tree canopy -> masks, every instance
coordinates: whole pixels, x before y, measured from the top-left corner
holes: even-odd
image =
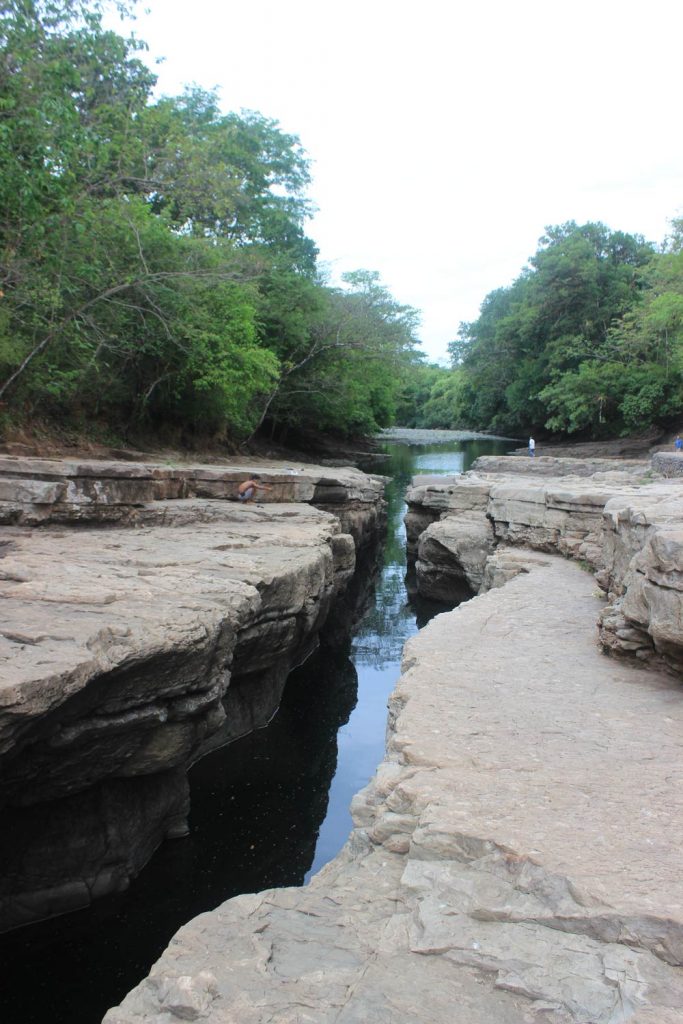
[[[8,0],[0,14],[0,406],[5,424],[41,418],[88,429],[101,422],[124,434],[130,427],[168,428],[235,439],[248,437],[260,426],[370,432],[393,417],[405,366],[415,348],[416,313],[394,301],[374,273],[359,270],[336,289],[318,275],[315,244],[307,236],[309,163],[298,139],[258,112],[222,113],[217,93],[193,87],[177,97],[153,98],[155,78],[140,56],[144,44],[103,28],[101,3],[76,0]]]
[[[477,321],[461,325],[459,336],[450,346],[453,369],[434,383],[423,409],[423,425],[463,426],[515,435],[539,431],[597,437],[635,431],[679,415],[683,406],[683,234],[681,222],[674,222],[672,235],[659,250],[639,236],[611,230],[602,223],[567,223],[547,229],[529,263],[511,285],[495,290],[484,298]]]
[[[108,5],[130,14],[136,0],[6,0],[0,11],[0,429],[41,419],[87,432],[103,428],[117,435],[164,430],[240,441],[258,430],[371,432],[394,421],[413,426],[473,428],[518,435],[531,430],[602,437],[674,420],[683,405],[683,221],[674,221],[671,235],[661,247],[598,223],[550,226],[517,280],[486,295],[476,321],[464,324],[451,347],[451,369],[428,365],[417,347],[418,313],[393,299],[374,271],[357,270],[333,288],[318,271],[316,246],[308,236],[310,166],[299,139],[257,111],[223,112],[217,93],[192,86],[179,96],[154,98],[155,76],[142,58],[145,44],[104,28],[102,13]]]

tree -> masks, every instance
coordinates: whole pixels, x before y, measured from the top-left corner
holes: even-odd
[[[270,322],[271,339],[277,332],[277,345],[281,360],[280,376],[268,400],[263,419],[269,418],[272,430],[295,427],[300,430],[335,431],[348,435],[371,432],[392,422],[401,385],[403,368],[413,357],[418,319],[416,311],[395,301],[374,272],[362,270],[343,275],[347,289],[320,287],[311,293],[299,281],[297,289],[305,305],[279,304],[278,308],[287,310],[286,323],[281,314]],[[290,299],[293,294],[290,280]]]
[[[103,30],[100,4],[68,0],[11,0],[0,16],[5,58],[0,63],[0,394],[10,419],[30,419],[38,408],[43,417],[86,428],[99,420],[122,430],[127,425],[217,433],[236,441],[268,422],[271,428],[334,429],[351,434],[391,422],[407,363],[414,357],[416,312],[396,302],[372,272],[349,274],[342,289],[329,288],[317,276],[315,245],[306,237],[308,161],[298,139],[258,112],[222,113],[216,93],[195,88],[155,102],[151,93],[155,78],[140,59],[141,42]]]
[[[280,131],[277,122],[254,112],[220,114],[217,92],[192,87],[179,98],[162,100],[148,111],[150,195],[154,212],[166,214],[174,228],[199,237],[228,239],[240,245],[261,245],[273,256],[287,254],[286,264],[311,274],[315,268],[316,249],[303,232],[303,224],[312,211],[304,192],[310,181],[309,164],[297,137]]]
[[[465,412],[474,427],[519,433],[541,426],[546,422],[545,401],[559,401],[559,393],[580,403],[579,392],[561,386],[565,374],[583,386],[591,376],[586,368],[594,360],[608,361],[612,328],[640,302],[645,286],[643,271],[655,250],[640,237],[611,231],[600,223],[568,223],[547,229],[535,254],[512,286],[492,292],[484,301],[478,321],[461,327],[459,342],[452,350],[464,372],[466,381],[462,391]],[[557,411],[545,424],[551,429],[566,429],[571,420],[572,429],[591,428],[592,419],[578,414],[568,419]],[[617,430],[618,404],[608,404],[605,425],[615,416],[613,427]]]
[[[277,355],[263,348],[257,319],[258,291],[253,280],[268,262],[311,270],[315,249],[302,233],[307,165],[297,140],[260,115],[219,115],[214,95],[195,90],[176,100],[150,103],[154,77],[136,55],[142,45],[102,29],[100,5],[55,0],[43,3],[14,2],[6,6],[0,24],[5,50],[0,69],[0,214],[2,226],[0,257],[0,392],[14,415],[30,416],[39,403],[43,415],[77,418],[109,417],[118,421],[171,418],[177,422],[248,433],[258,415],[258,401],[280,369]],[[209,184],[199,190],[202,165]]]
[[[402,377],[401,391],[398,400],[396,416],[396,421],[399,425],[412,428],[425,427],[425,408],[436,384],[443,379],[450,377],[450,371],[435,364],[427,364],[422,353],[416,353],[415,358],[406,364]],[[433,425],[445,426],[444,422]]]

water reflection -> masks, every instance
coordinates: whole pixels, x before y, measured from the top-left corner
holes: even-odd
[[[347,724],[342,727],[337,738],[338,752],[337,770],[330,790],[328,812],[322,825],[313,863],[307,877],[314,873],[338,852],[352,827],[349,806],[353,795],[366,785],[383,757],[388,698],[400,674],[400,662],[405,642],[438,613],[453,606],[420,598],[411,584],[411,573],[406,561],[404,515],[406,510],[405,493],[414,475],[421,474],[456,474],[466,471],[480,454],[503,454],[512,445],[499,441],[452,441],[418,446],[393,442],[382,447],[389,457],[382,465],[382,473],[390,478],[387,488],[388,524],[381,569],[377,582],[373,606],[367,612],[355,634],[351,647],[351,657],[358,674],[358,702]]]
[[[103,1013],[144,977],[182,923],[232,896],[269,887],[299,884],[338,852],[352,827],[348,810],[352,796],[367,783],[383,755],[387,699],[398,678],[403,644],[443,606],[415,598],[406,584],[404,492],[416,473],[456,473],[466,470],[479,454],[499,454],[512,447],[502,442],[471,441],[415,447],[402,444],[386,445],[390,458],[381,468],[388,477],[388,533],[372,599],[367,568],[357,577],[356,609],[369,607],[351,643],[340,644],[341,630],[328,629],[326,645],[289,678],[279,713],[268,727],[208,756],[191,770],[190,837],[164,844],[125,894],[104,898],[86,910],[0,937],[0,962],[4,966],[0,1008],[3,1024],[31,1024],[48,1019],[55,1024],[99,1024]]]

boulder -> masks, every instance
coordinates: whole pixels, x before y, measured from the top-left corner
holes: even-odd
[[[494,547],[494,536],[491,524],[486,518],[469,515],[462,515],[455,518],[447,518],[432,524],[420,535],[417,560],[415,566],[419,592],[426,597],[445,602],[456,602],[479,591],[482,584],[486,562]]]

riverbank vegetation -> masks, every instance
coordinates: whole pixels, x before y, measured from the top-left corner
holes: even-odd
[[[194,87],[175,97],[154,97],[155,76],[141,57],[145,44],[107,29],[101,17],[106,6],[130,13],[134,0],[8,0],[0,14],[0,437],[45,425],[46,431],[69,432],[117,442],[143,437],[190,444],[216,439],[233,445],[258,433],[283,441],[328,431],[351,437],[389,425],[475,429],[518,436],[532,432],[602,438],[674,423],[683,407],[683,221],[674,221],[671,236],[660,246],[596,223],[550,227],[517,280],[486,295],[477,321],[461,325],[448,368],[428,365],[417,349],[418,313],[394,299],[374,272],[359,270],[332,287],[319,266],[314,242],[307,236],[309,163],[298,139],[258,112],[223,113],[217,93]]]
[[[222,113],[217,95],[194,87],[178,97],[153,98],[155,77],[141,58],[143,44],[104,28],[101,3],[76,0],[9,0],[0,14],[3,59],[0,63],[0,419],[5,432],[39,421],[57,429],[104,433],[119,439],[144,432],[186,440],[195,436],[242,440],[261,429],[280,436],[288,430],[333,429],[343,434],[371,432],[392,422],[408,369],[415,363],[417,312],[396,302],[372,271],[346,275],[343,287],[331,287],[317,267],[315,246],[307,235],[309,164],[298,139],[258,112]]]
[[[658,248],[639,236],[611,230],[601,223],[569,223],[548,229],[530,262],[513,283],[487,294],[476,322],[462,324],[458,338],[451,345],[452,368],[424,367],[418,372],[404,396],[401,412],[408,426],[468,428],[518,435],[531,431],[591,438],[611,437],[677,422],[683,412],[683,221],[673,221],[671,236]]]

